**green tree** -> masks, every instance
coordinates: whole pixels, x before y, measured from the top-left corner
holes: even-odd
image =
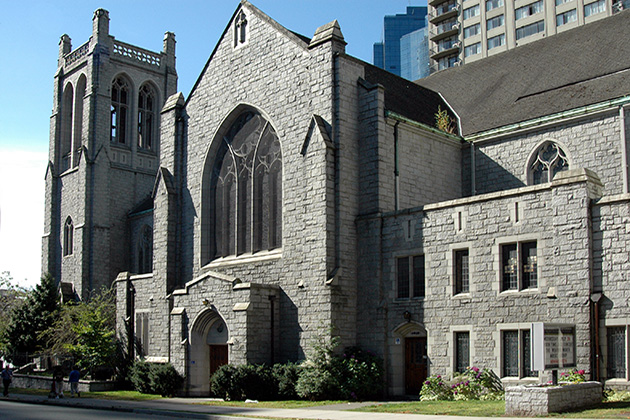
[[[6,349],[6,343],[4,342],[5,332],[11,321],[14,311],[21,307],[24,303],[27,295],[27,290],[19,286],[13,285],[13,279],[9,271],[5,271],[0,274],[0,353],[4,354]]]
[[[60,309],[59,314],[51,327],[46,330],[43,334],[47,344],[47,349],[50,353],[70,355],[75,357],[80,368],[91,372],[96,368],[110,365],[116,353],[117,347],[115,336],[115,306],[113,294],[106,289],[94,295],[89,301],[65,304]]]
[[[54,279],[50,274],[45,274],[34,290],[27,294],[25,302],[14,310],[1,340],[4,344],[3,353],[4,357],[15,364],[23,363],[27,360],[21,360],[17,357],[26,353],[34,353],[42,350],[45,346],[45,342],[41,337],[41,333],[49,328],[53,323],[59,307],[59,300],[57,288]]]

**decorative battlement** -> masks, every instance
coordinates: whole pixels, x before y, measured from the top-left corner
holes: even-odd
[[[151,65],[158,66],[158,68],[161,64],[161,57],[159,54],[118,41],[115,41],[113,45],[113,53],[122,56]]]
[[[70,65],[85,56],[89,53],[89,41],[79,47],[75,50],[69,53],[64,56],[65,65]]]

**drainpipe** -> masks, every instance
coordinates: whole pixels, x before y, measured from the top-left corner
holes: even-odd
[[[399,181],[400,181],[399,174],[399,156],[398,147],[399,143],[398,130],[399,121],[396,121],[394,128],[394,165],[395,187],[395,211],[399,211],[399,186],[400,188]]]
[[[471,172],[471,195],[474,196],[476,195],[476,170],[475,149],[474,144],[471,140],[470,145],[470,150]]]
[[[619,107],[620,129],[620,136],[622,160],[622,170],[623,192],[628,193],[630,192],[628,176],[628,166],[629,168],[626,138],[626,126],[625,107],[628,105],[624,105]]]

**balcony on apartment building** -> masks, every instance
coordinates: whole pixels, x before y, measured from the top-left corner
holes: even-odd
[[[436,25],[432,25],[430,32],[430,41],[437,42],[441,39],[447,38],[451,36],[459,34],[459,23],[456,17],[442,22]]]
[[[436,0],[429,3],[432,9],[429,13],[429,22],[435,25],[450,18],[454,18],[458,15],[459,7],[458,2],[452,0],[440,1]]]

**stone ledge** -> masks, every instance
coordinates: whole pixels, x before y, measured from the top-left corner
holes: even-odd
[[[588,382],[558,386],[531,386],[524,385],[505,388],[505,401],[506,405],[505,412],[506,416],[532,416],[547,415],[550,413],[567,411],[581,408],[585,408],[597,405],[602,402],[602,384],[598,382]]]

